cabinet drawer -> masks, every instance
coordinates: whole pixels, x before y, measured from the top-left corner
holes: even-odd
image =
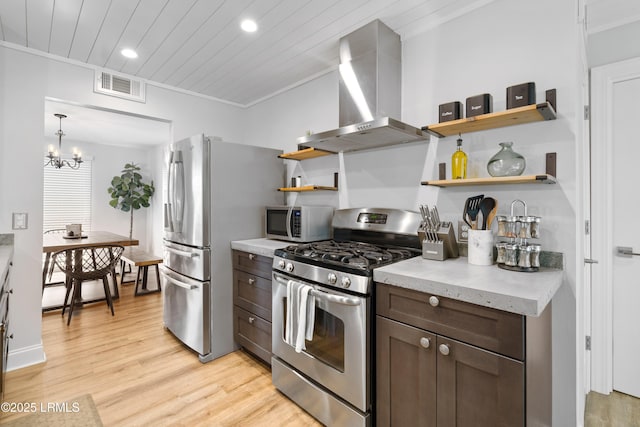
[[[524,361],[524,337],[525,317],[520,315],[438,296],[436,306],[431,305],[429,299],[433,295],[399,287],[376,283],[376,313],[380,315],[426,330]]]
[[[272,344],[271,341],[271,323],[234,305],[234,337],[237,343],[261,359],[270,364]]]
[[[238,269],[255,275],[270,279],[271,278],[273,258],[249,253],[243,251],[233,250],[233,265],[234,269]]]
[[[267,279],[253,274],[250,274],[240,270],[233,269],[233,298],[234,304],[271,322],[272,302],[272,288],[271,279]]]

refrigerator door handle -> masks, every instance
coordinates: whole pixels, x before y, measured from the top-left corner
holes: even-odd
[[[190,258],[194,258],[199,256],[199,254],[195,252],[191,252],[183,251],[176,249],[173,248],[169,246],[165,246],[164,248],[168,251],[177,255]]]
[[[192,285],[175,279],[165,274],[163,274],[164,278],[168,281],[179,287],[189,290],[197,289],[197,285]]]

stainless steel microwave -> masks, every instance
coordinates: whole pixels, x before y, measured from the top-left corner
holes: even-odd
[[[270,206],[265,208],[266,236],[268,238],[297,242],[309,242],[327,239],[331,239],[331,225],[334,208],[327,206]]]

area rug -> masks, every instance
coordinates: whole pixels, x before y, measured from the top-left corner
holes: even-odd
[[[35,403],[36,407],[34,413],[6,422],[0,421],[1,426],[20,427],[37,427],[41,426],[54,427],[102,427],[103,425],[94,402],[90,394],[87,394],[64,402],[48,403],[50,402]]]

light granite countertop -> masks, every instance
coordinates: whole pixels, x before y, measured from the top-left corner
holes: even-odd
[[[528,316],[539,316],[544,310],[562,284],[564,272],[558,269],[545,269],[532,273],[513,272],[501,269],[496,265],[490,266],[482,266],[468,265],[466,257],[441,261],[426,260],[420,256],[375,269],[374,281],[445,297]]]
[[[236,241],[232,241],[231,244],[232,249],[238,250],[264,256],[274,258],[274,250],[286,247],[295,243],[264,238],[259,238],[257,239],[253,239]]]

